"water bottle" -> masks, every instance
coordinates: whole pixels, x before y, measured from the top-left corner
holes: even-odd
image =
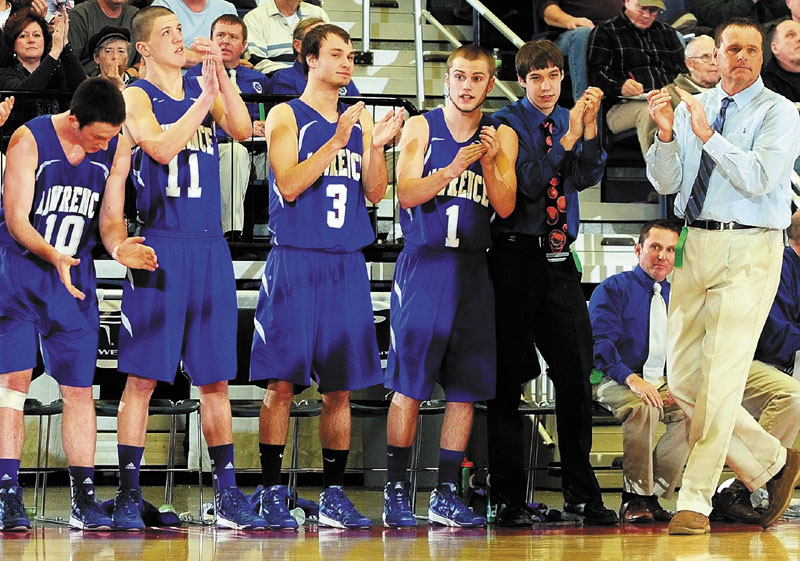
[[[498,48],[493,48],[492,55],[495,61],[495,75],[499,78],[501,74],[503,61],[502,56]]]

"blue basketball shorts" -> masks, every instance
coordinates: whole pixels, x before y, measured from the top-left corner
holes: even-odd
[[[66,290],[53,266],[33,256],[22,256],[4,247],[0,247],[0,374],[30,369],[36,366],[37,347],[41,346],[46,372],[62,385],[77,387],[89,387],[93,383],[97,353],[99,318],[94,267],[90,254],[82,255],[80,264],[70,269],[72,283],[87,296],[83,301],[76,299]]]
[[[251,357],[250,380],[284,380],[304,388],[310,386],[313,375],[321,393],[346,390],[355,390],[382,383],[382,378],[366,264],[362,252],[340,254],[314,250],[274,247],[268,255],[257,306]]]
[[[496,354],[493,288],[489,277],[486,256],[482,253],[474,257],[453,258],[445,255],[429,253],[406,246],[396,262],[390,306],[391,343],[385,379],[386,387],[418,400],[428,400],[437,381],[443,386],[447,401],[472,402],[494,398],[496,388]]]
[[[146,238],[145,244],[155,249],[159,265],[155,272],[129,269],[123,291],[118,370],[158,381],[173,382],[180,359],[195,386],[200,386],[235,378],[237,366],[236,354],[237,302],[233,264],[226,241],[218,234],[202,237],[198,234],[177,234],[151,230],[141,234]]]

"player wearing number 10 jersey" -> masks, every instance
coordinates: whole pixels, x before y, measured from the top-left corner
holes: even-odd
[[[384,195],[388,183],[382,146],[399,130],[403,115],[390,112],[375,125],[361,102],[349,107],[338,102],[338,89],[348,84],[352,73],[354,49],[348,34],[336,25],[322,25],[307,32],[300,51],[309,80],[301,98],[272,108],[265,124],[270,164],[270,225],[273,246],[267,258],[256,314],[251,363],[251,380],[267,380],[267,390],[261,410],[260,448],[264,489],[258,497],[258,507],[272,527],[296,527],[286,508],[286,487],[280,485],[280,470],[294,388],[310,387],[313,374],[324,397],[320,428],[323,459],[323,491],[320,502],[319,524],[344,528],[368,528],[371,521],[358,513],[341,489],[350,441],[349,391],[380,383],[381,373],[365,261],[360,249],[375,239],[367,215],[364,196],[376,204]]]
[[[212,120],[238,141],[250,136],[251,124],[248,111],[225,71],[219,47],[208,39],[197,38],[191,47],[204,55],[202,77],[183,78],[181,70],[186,58],[180,22],[173,12],[163,7],[148,7],[138,12],[131,22],[132,37],[147,69],[146,80],[140,80],[123,92],[128,106],[124,131],[136,145],[132,175],[137,191],[137,212],[143,231],[160,255],[160,269],[153,273],[130,273],[123,294],[119,370],[129,373],[118,414],[120,489],[114,503],[113,518],[118,529],[143,530],[138,474],[144,447],[149,402],[157,380],[172,382],[180,362],[199,390],[203,425],[217,489],[216,508],[217,525],[237,529],[265,528],[264,520],[254,515],[235,482],[230,405],[227,392],[227,381],[236,375],[235,343],[237,308],[232,260],[220,226],[220,183],[218,151]]]
[[[448,58],[446,81],[450,95],[445,107],[410,119],[403,132],[398,170],[398,196],[401,207],[401,222],[406,242],[396,264],[390,307],[391,344],[386,374],[386,387],[395,390],[388,417],[388,482],[385,491],[384,523],[391,527],[414,526],[416,522],[408,500],[407,464],[421,401],[429,399],[435,383],[440,381],[448,401],[441,435],[438,484],[431,494],[428,514],[431,522],[452,526],[470,527],[486,525],[486,519],[473,513],[462,502],[455,485],[472,424],[473,402],[494,397],[495,375],[494,300],[485,253],[491,242],[489,223],[493,212],[504,218],[514,210],[516,196],[516,178],[514,168],[517,152],[517,136],[511,129],[481,115],[481,105],[494,84],[494,60],[484,48],[470,45],[454,50]]]
[[[107,250],[124,265],[154,270],[157,265],[154,250],[141,244],[142,238],[128,238],[123,217],[124,186],[130,163],[130,145],[118,136],[125,114],[124,100],[115,86],[102,78],[85,81],[75,92],[69,112],[38,117],[17,130],[10,141],[6,171],[4,201],[0,218],[0,424],[0,530],[30,529],[17,480],[24,433],[23,408],[37,357],[37,348],[41,348],[47,373],[57,381],[64,401],[62,440],[70,468],[72,497],[70,526],[81,529],[111,529],[112,523],[94,500],[94,466],[96,425],[91,388],[94,376],[99,324],[95,272],[91,254],[97,229]]]

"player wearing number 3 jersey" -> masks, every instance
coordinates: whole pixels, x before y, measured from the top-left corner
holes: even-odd
[[[286,509],[286,488],[280,485],[280,471],[294,389],[309,387],[313,375],[323,396],[320,432],[323,451],[323,492],[320,502],[319,524],[345,528],[369,527],[370,521],[356,511],[341,489],[350,441],[349,391],[381,383],[381,373],[366,268],[361,248],[374,240],[364,198],[376,203],[383,198],[388,182],[382,147],[398,132],[403,113],[388,112],[376,125],[360,103],[349,107],[338,102],[338,89],[350,83],[354,51],[349,35],[339,27],[325,24],[307,32],[300,51],[309,80],[301,98],[273,108],[266,121],[270,166],[270,228],[273,245],[266,262],[256,314],[251,363],[251,380],[266,380],[267,388],[260,420],[260,444],[264,489],[258,496],[258,507],[272,527],[296,527]]]
[[[220,225],[219,159],[214,127],[216,123],[238,141],[250,136],[251,124],[248,112],[224,68],[219,47],[208,39],[197,38],[191,47],[204,55],[202,76],[184,79],[181,70],[186,58],[180,22],[173,12],[163,7],[149,7],[138,12],[131,22],[132,37],[148,71],[145,78],[123,91],[128,108],[124,131],[136,144],[132,176],[137,192],[137,211],[142,231],[160,254],[160,270],[150,273],[131,272],[124,287],[120,339],[119,370],[129,373],[120,404],[118,419],[120,474],[120,489],[115,500],[113,516],[117,529],[143,530],[141,493],[138,476],[145,440],[149,400],[158,380],[172,383],[180,362],[199,391],[203,425],[216,485],[216,525],[236,529],[264,529],[265,521],[254,514],[235,483],[230,406],[226,381],[235,377],[237,303],[232,262]]]
[[[407,465],[411,446],[415,438],[418,411],[421,401],[429,399],[437,380],[443,386],[447,402],[441,437],[438,484],[430,496],[429,521],[450,526],[472,527],[486,525],[486,519],[472,512],[462,502],[455,485],[472,424],[473,402],[494,397],[495,378],[494,297],[487,270],[486,249],[491,245],[490,222],[493,213],[507,217],[515,207],[517,138],[512,129],[482,115],[480,107],[494,84],[494,60],[486,50],[475,45],[458,48],[448,57],[446,81],[450,97],[445,107],[410,119],[403,132],[398,169],[398,196],[401,207],[401,224],[406,242],[396,264],[390,308],[391,343],[386,374],[386,387],[395,390],[388,418],[388,481],[385,493],[384,523],[391,527],[415,526],[416,522],[409,505]]]
[[[125,114],[124,100],[115,86],[102,78],[85,81],[75,92],[69,112],[35,118],[15,132],[9,144],[3,205],[0,215],[0,420],[0,530],[18,530],[30,528],[17,478],[24,437],[23,406],[37,359],[37,348],[41,348],[46,370],[58,383],[64,401],[62,440],[70,468],[72,499],[70,526],[83,530],[111,529],[112,523],[94,500],[94,466],[96,425],[91,388],[94,376],[99,324],[94,265],[91,254],[97,229],[108,252],[126,266],[154,271],[157,266],[154,250],[141,244],[144,238],[128,238],[123,215],[125,179],[130,165],[130,144],[118,136]]]

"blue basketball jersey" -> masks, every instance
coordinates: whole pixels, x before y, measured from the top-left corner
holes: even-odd
[[[321,177],[292,202],[285,201],[276,186],[273,170],[269,170],[269,209],[270,213],[269,224],[273,245],[309,249],[319,249],[334,252],[354,252],[374,241],[374,234],[367,213],[364,190],[361,183],[363,142],[361,124],[356,122],[346,147],[341,149]],[[287,102],[294,112],[298,130],[299,162],[305,161],[321,148],[335,134],[337,123],[330,123],[315,110],[299,99]],[[340,115],[348,107],[341,103],[339,109]]]
[[[46,115],[32,119],[26,125],[36,140],[38,156],[33,203],[30,214],[31,223],[38,233],[59,252],[79,258],[90,253],[96,242],[95,232],[100,212],[103,193],[116,151],[118,138],[112,138],[106,150],[86,154],[81,162],[74,166],[68,161],[52,123],[52,116]],[[0,209],[0,244],[21,255],[29,255],[29,251],[11,236],[5,220],[4,209]]]
[[[221,208],[219,155],[214,123],[210,113],[183,149],[165,166],[148,156],[139,145],[133,150],[131,173],[137,192],[137,209],[138,219],[145,229],[170,230],[185,233],[221,233]],[[183,77],[184,98],[180,100],[173,99],[147,80],[138,80],[128,87],[139,87],[145,91],[151,100],[154,114],[162,129],[166,130],[185,114],[201,93],[201,87],[196,77]]]
[[[481,164],[476,160],[458,177],[454,179],[429,201],[418,206],[400,211],[400,223],[406,242],[436,250],[453,251],[469,251],[484,250],[491,246],[490,220],[493,213],[484,183]],[[422,176],[426,177],[449,165],[462,147],[478,142],[481,127],[491,125],[498,129],[501,123],[497,120],[484,114],[473,136],[464,142],[458,142],[454,140],[446,124],[443,110],[439,108],[423,114],[429,125],[429,137]]]

